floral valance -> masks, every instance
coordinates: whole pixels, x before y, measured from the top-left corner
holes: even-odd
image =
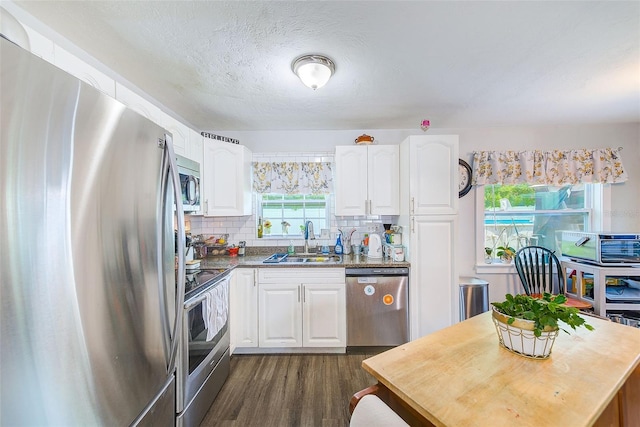
[[[584,183],[621,183],[628,179],[620,158],[619,149],[604,148],[597,149],[554,150],[546,151],[539,150],[525,151],[484,151],[474,152],[472,181],[473,185],[498,184],[508,185],[524,183],[531,184],[562,185]]]
[[[253,188],[256,193],[302,194],[327,194],[333,192],[332,164],[328,162],[253,162]]]

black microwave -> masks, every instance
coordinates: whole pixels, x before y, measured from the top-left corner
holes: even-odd
[[[603,266],[640,266],[640,233],[617,233],[595,232],[569,231],[562,231],[562,255],[571,259],[590,263]]]
[[[180,180],[182,199],[182,203],[184,212],[195,212],[200,210],[200,164],[192,160],[182,156],[176,155],[177,164]]]

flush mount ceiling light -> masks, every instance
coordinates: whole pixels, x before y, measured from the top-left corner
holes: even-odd
[[[335,71],[335,64],[327,57],[320,55],[305,55],[296,59],[292,64],[292,70],[306,86],[315,90],[325,85],[328,81]]]

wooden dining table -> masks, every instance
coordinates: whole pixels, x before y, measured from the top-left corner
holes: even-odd
[[[491,313],[487,312],[364,360],[361,366],[378,380],[378,386],[389,406],[409,415],[410,424],[456,427],[540,426],[617,426],[640,427],[640,329],[593,317],[584,317],[595,328],[592,332],[582,328],[558,335],[549,358],[542,360],[528,358],[511,352],[500,346]]]

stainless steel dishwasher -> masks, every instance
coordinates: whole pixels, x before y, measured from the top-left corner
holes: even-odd
[[[347,347],[394,346],[400,345],[409,341],[408,295],[409,277],[409,268],[402,268],[386,267],[382,268],[346,268],[347,337]]]

